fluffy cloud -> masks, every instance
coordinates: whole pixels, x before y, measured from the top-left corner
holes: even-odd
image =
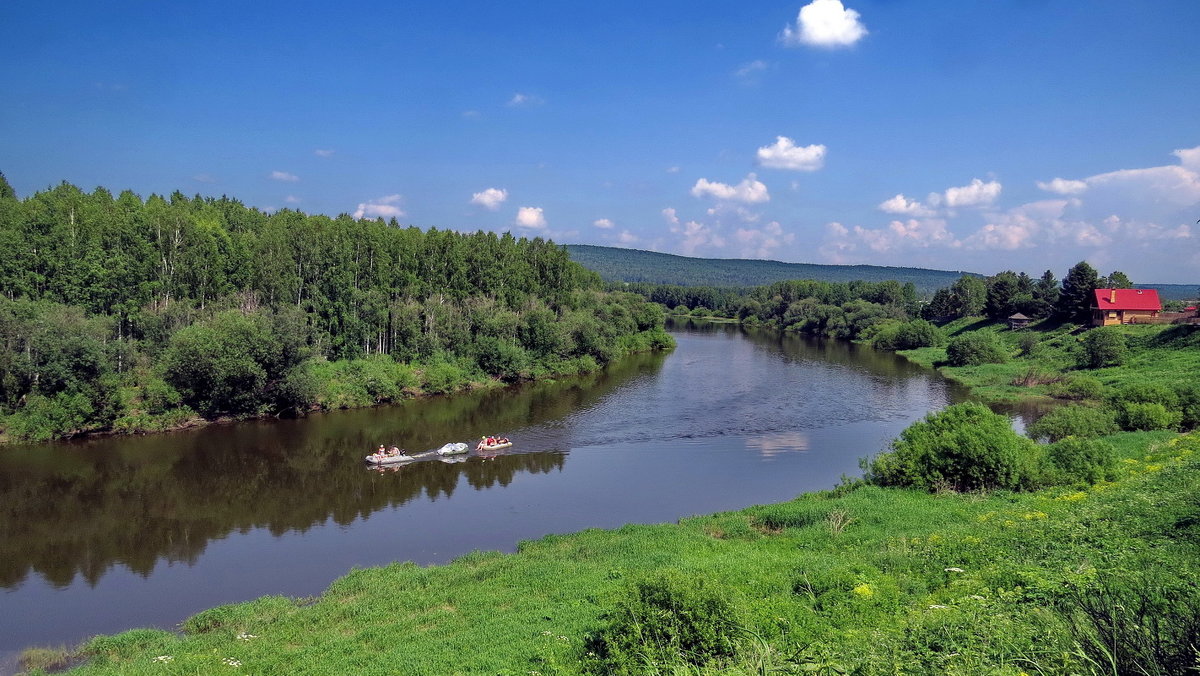
[[[508,197],[507,189],[489,188],[474,194],[469,202],[472,204],[480,205],[489,210],[494,211],[498,209],[502,203],[506,201]]]
[[[661,213],[667,222],[672,225],[677,225],[680,221],[678,217],[676,209],[672,208],[664,208]]]
[[[944,194],[945,204],[950,207],[975,206],[992,204],[999,196],[1002,188],[1000,182],[992,181],[985,183],[977,178],[972,180],[971,184],[966,186],[948,188]]]
[[[670,227],[670,231],[681,236],[680,249],[684,256],[693,256],[699,248],[706,246],[720,248],[725,246],[725,239],[710,226],[694,221],[689,221],[683,224],[676,223]]]
[[[509,100],[506,105],[509,107],[532,107],[540,105],[544,103],[543,99],[535,95],[517,92]]]
[[[1088,185],[1085,181],[1077,180],[1069,180],[1055,177],[1052,181],[1046,182],[1036,181],[1037,186],[1042,190],[1062,195],[1076,195],[1082,193],[1087,190]]]
[[[625,230],[620,233],[617,239],[620,243],[625,244],[630,244],[639,241],[639,238],[628,230]]]
[[[777,136],[776,142],[772,145],[758,148],[757,153],[758,164],[765,167],[801,171],[814,171],[822,168],[826,152],[826,146],[822,145],[797,146],[793,139],[783,136]]]
[[[614,223],[609,219],[605,218],[601,218],[594,221],[592,226],[602,229],[610,229],[614,227]]]
[[[736,78],[747,84],[755,83],[759,79],[759,75],[769,68],[768,63],[762,60],[757,60],[744,64],[737,69],[734,74]]]
[[[275,170],[269,174],[269,178],[279,181],[288,182],[297,182],[300,180],[298,176],[287,172]]]
[[[300,198],[293,195],[289,195],[285,197],[284,201],[290,204],[294,204],[298,203],[302,201]]]
[[[739,255],[743,257],[766,259],[770,258],[779,247],[792,244],[796,238],[794,234],[784,232],[781,225],[776,221],[771,221],[761,229],[745,228],[738,228],[734,234],[734,239],[740,247]]]
[[[913,216],[930,216],[934,214],[933,210],[926,207],[916,200],[909,200],[902,194],[898,194],[878,205],[878,209],[886,213]]]
[[[321,158],[330,158],[334,155],[336,151],[331,149],[314,149],[314,155]]]
[[[691,194],[696,197],[710,196],[719,200],[736,201],[747,203],[760,203],[769,201],[770,197],[766,186],[757,180],[756,175],[751,173],[741,182],[735,186],[717,182],[711,182],[704,178],[699,179],[691,190]]]
[[[396,218],[404,216],[405,212],[398,206],[402,199],[402,195],[394,194],[364,203],[360,203],[353,215],[354,219],[373,218]]]
[[[793,46],[805,45],[829,48],[845,47],[853,45],[867,34],[866,28],[859,20],[860,15],[857,11],[845,7],[840,0],[815,0],[800,9],[795,26],[788,25],[779,38],[784,45]]]
[[[547,224],[542,207],[520,207],[518,211],[515,223],[519,227],[535,229],[545,228]]]
[[[1173,152],[1179,159],[1182,166],[1189,169],[1200,171],[1200,146],[1188,149],[1178,149]]]

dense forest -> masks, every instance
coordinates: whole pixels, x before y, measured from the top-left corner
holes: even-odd
[[[799,279],[846,283],[857,281],[912,283],[919,294],[926,295],[950,284],[963,273],[915,268],[862,265],[828,265],[745,259],[703,259],[639,250],[587,245],[565,245],[572,259],[611,282],[638,282],[687,286],[740,287],[767,285],[773,282]]]
[[[288,210],[268,214],[229,198],[113,194],[100,187],[89,193],[66,183],[21,200],[0,174],[0,425],[9,439],[41,439],[98,430],[137,431],[173,427],[199,416],[255,415],[374,404],[422,392],[445,392],[489,380],[511,381],[592,370],[628,352],[669,346],[660,308],[633,294],[604,291],[599,276],[572,262],[563,248],[540,238],[403,227],[393,221],[334,218]]]

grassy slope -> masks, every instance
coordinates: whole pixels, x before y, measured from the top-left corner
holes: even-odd
[[[1162,325],[1122,326],[1116,328],[1127,336],[1131,356],[1123,366],[1098,369],[1079,369],[1075,353],[1084,333],[1076,325],[1042,321],[1023,331],[1010,331],[1006,324],[976,317],[957,320],[942,327],[950,338],[971,331],[993,332],[1010,347],[1011,359],[1005,363],[966,367],[942,366],[946,356],[945,348],[922,348],[899,353],[925,366],[938,367],[944,375],[969,386],[981,397],[995,402],[1046,397],[1050,381],[1076,373],[1092,377],[1111,387],[1140,382],[1152,382],[1170,386],[1192,381],[1200,370],[1200,327]],[[1018,356],[1018,342],[1023,334],[1032,334],[1038,338],[1039,343],[1032,356]]]
[[[475,553],[446,566],[422,568],[407,563],[353,572],[311,602],[275,597],[213,609],[188,620],[184,637],[145,629],[93,641],[94,661],[79,670],[84,674],[167,674],[224,673],[226,657],[239,661],[242,674],[531,674],[578,673],[585,658],[584,636],[596,629],[628,581],[668,567],[717,584],[739,603],[755,633],[745,654],[727,667],[737,674],[786,663],[807,669],[856,668],[865,673],[1084,673],[1090,664],[1074,644],[1062,616],[1046,610],[1047,601],[1111,571],[1143,569],[1147,560],[1169,565],[1197,564],[1194,526],[1179,528],[1198,516],[1193,490],[1200,477],[1200,436],[1182,443],[1167,432],[1118,435],[1124,476],[1116,482],[1084,490],[1057,488],[1029,494],[937,495],[874,488],[806,495],[790,502],[686,520],[677,525],[628,526],[615,531],[595,530],[523,543],[518,554]]]

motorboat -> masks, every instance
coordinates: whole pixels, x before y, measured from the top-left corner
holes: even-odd
[[[476,447],[478,450],[484,452],[489,452],[496,451],[511,447],[513,445],[511,441],[503,440],[490,445],[483,443]]]
[[[403,451],[398,454],[382,453],[374,453],[365,457],[365,461],[369,464],[376,465],[385,465],[408,462],[415,460],[414,456],[410,455]]]

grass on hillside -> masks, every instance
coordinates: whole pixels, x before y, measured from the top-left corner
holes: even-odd
[[[1146,382],[1169,386],[1181,385],[1193,381],[1196,373],[1200,373],[1200,327],[1163,325],[1123,325],[1115,328],[1125,336],[1130,348],[1129,358],[1122,366],[1093,369],[1079,368],[1077,355],[1087,328],[1048,319],[1034,323],[1029,328],[1015,331],[1009,329],[1005,322],[973,317],[956,320],[941,327],[949,338],[975,331],[992,333],[1007,347],[1009,358],[1005,363],[958,367],[947,366],[945,347],[922,348],[898,352],[921,365],[939,368],[944,375],[973,389],[974,393],[986,400],[1002,402],[1050,397],[1053,383],[1073,375],[1082,375],[1095,378],[1110,388]],[[1022,354],[1020,343],[1023,336],[1033,336],[1037,342],[1031,354]]]
[[[1176,651],[1181,639],[1167,631],[1200,613],[1200,594],[1183,583],[1200,573],[1200,507],[1194,495],[1200,476],[1200,433],[1183,437],[1160,432],[1120,434],[1110,439],[1121,452],[1121,479],[1091,487],[1058,487],[1031,493],[935,494],[853,485],[781,503],[685,520],[677,524],[627,526],[614,531],[593,530],[522,543],[516,555],[476,552],[441,567],[403,564],[352,572],[315,599],[272,597],[208,610],[185,621],[183,636],[152,629],[93,639],[84,649],[92,658],[79,674],[561,674],[598,673],[1025,674],[1112,673],[1119,660],[1165,646]],[[626,672],[598,662],[596,633],[614,622],[636,583],[668,574],[700,584],[722,602],[679,609],[729,629],[739,648],[734,656],[691,665],[686,650],[675,659]],[[1115,600],[1122,608],[1150,602],[1159,618],[1153,633],[1138,624],[1133,609],[1107,634],[1088,599]]]

